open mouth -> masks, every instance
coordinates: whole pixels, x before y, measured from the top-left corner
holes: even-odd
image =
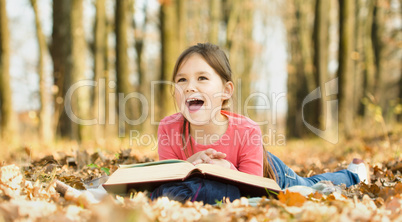
[[[204,102],[203,100],[194,98],[191,98],[186,100],[186,105],[188,108],[190,112],[194,112],[197,111],[203,106]]]

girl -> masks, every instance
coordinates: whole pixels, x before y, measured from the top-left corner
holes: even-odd
[[[354,160],[346,170],[318,175],[308,178],[304,178],[297,175],[278,158],[264,150],[262,143],[262,136],[259,126],[247,117],[226,111],[234,89],[230,64],[225,54],[218,46],[207,43],[203,44],[199,43],[185,50],[179,57],[173,70],[174,94],[175,100],[180,112],[164,118],[159,125],[158,134],[158,151],[160,160],[171,159],[187,160],[195,165],[202,163],[213,164],[255,175],[268,177],[274,179],[282,189],[290,186],[299,185],[311,186],[321,180],[329,180],[337,184],[343,183],[350,186],[367,179],[365,165],[359,160]],[[237,187],[199,178],[193,178],[188,181],[165,184],[154,190],[151,197],[153,199],[163,195],[179,201],[194,200],[201,200],[205,203],[214,203],[224,197],[228,197],[232,200],[239,198],[240,193]]]

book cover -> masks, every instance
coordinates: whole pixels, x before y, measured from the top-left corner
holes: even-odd
[[[220,166],[209,164],[199,164],[195,166],[187,161],[179,160],[165,160],[161,161],[127,165],[123,165],[110,176],[107,182],[102,185],[108,192],[123,195],[133,190],[138,191],[147,191],[151,192],[156,188],[164,183],[182,181],[192,177],[200,177],[234,185],[238,187],[241,192],[242,196],[248,196],[252,197],[259,196],[276,196],[276,193],[281,190],[279,186],[274,180],[267,178],[249,174],[230,169],[227,169]]]

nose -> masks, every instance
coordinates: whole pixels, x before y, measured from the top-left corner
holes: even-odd
[[[196,88],[192,81],[188,81],[188,83],[185,89],[185,92],[195,92],[196,90]]]

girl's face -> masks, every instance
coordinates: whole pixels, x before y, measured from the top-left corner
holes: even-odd
[[[191,124],[200,125],[208,124],[212,120],[219,120],[221,115],[220,111],[221,111],[223,101],[229,99],[233,92],[233,82],[224,82],[220,76],[215,71],[203,58],[201,55],[196,53],[191,55],[183,61],[179,68],[176,76],[174,80],[175,82],[175,99],[180,111]]]

